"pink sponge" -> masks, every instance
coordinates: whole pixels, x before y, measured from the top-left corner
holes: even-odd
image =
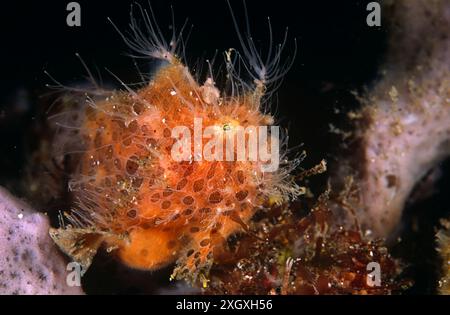
[[[0,294],[83,294],[81,287],[71,287],[66,284],[67,271],[66,264],[60,255],[48,234],[49,226],[48,218],[44,215],[33,211],[28,205],[14,197],[0,186]]]

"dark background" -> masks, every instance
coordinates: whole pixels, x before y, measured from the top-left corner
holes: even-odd
[[[2,168],[0,183],[16,191],[14,180],[20,179],[24,161],[39,140],[33,133],[42,120],[42,114],[49,105],[42,102],[42,95],[52,91],[44,86],[52,81],[43,72],[48,71],[54,78],[66,85],[81,83],[86,73],[75,54],[79,53],[92,71],[99,70],[105,83],[118,83],[105,69],[105,67],[129,84],[140,80],[131,59],[125,54],[131,52],[107,20],[109,16],[121,30],[127,31],[131,1],[77,1],[81,4],[82,27],[67,27],[66,22],[66,6],[69,1],[26,1],[3,2],[0,9],[0,36],[3,42],[1,51],[0,118],[0,164]],[[295,37],[298,43],[298,51],[295,62],[278,92],[274,103],[283,127],[289,127],[292,146],[303,142],[313,164],[325,157],[333,159],[328,153],[336,141],[328,132],[328,124],[343,118],[334,114],[334,108],[347,109],[357,104],[350,91],[360,89],[375,78],[378,64],[384,51],[385,28],[371,28],[366,25],[366,6],[369,1],[260,1],[251,1],[247,3],[253,38],[265,48],[268,43],[267,16],[271,17],[275,44],[282,40],[286,26],[290,28],[286,55],[292,55]],[[176,24],[179,28],[188,17],[193,28],[186,50],[187,64],[193,66],[199,58],[210,58],[218,51],[217,65],[223,60],[223,51],[231,47],[240,48],[226,0],[166,1],[152,0],[151,4],[161,28],[169,37],[171,20],[171,4],[174,8]],[[245,24],[243,2],[239,0],[230,0],[242,28]],[[141,71],[148,72],[152,68],[142,59],[139,63]],[[147,1],[141,1],[144,7],[148,6]]]

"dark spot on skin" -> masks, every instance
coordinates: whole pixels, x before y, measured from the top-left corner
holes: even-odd
[[[193,172],[193,166],[191,166],[193,165],[189,166],[186,170],[184,174],[184,177],[186,177],[190,176]]]
[[[238,170],[240,171],[237,171],[237,177],[238,181],[240,184],[244,184],[245,180],[245,178],[244,174],[242,170]]]
[[[130,146],[132,142],[132,141],[131,137],[128,137],[122,141],[123,145],[126,146]]]
[[[216,191],[212,193],[209,197],[209,202],[212,203],[220,203],[222,200],[223,199],[221,194],[219,193],[221,192]]]
[[[158,143],[157,140],[156,140],[153,138],[149,138],[146,140],[146,144],[154,148],[156,147]]]
[[[190,230],[191,233],[196,233],[200,231],[199,227],[191,227]]]
[[[162,202],[161,207],[163,209],[167,209],[171,206],[171,202],[167,200],[166,200]]]
[[[221,215],[225,216],[229,216],[235,212],[232,210],[228,210],[221,213],[223,214]]]
[[[163,132],[163,136],[167,138],[171,137],[171,132],[169,128],[165,128]]]
[[[165,197],[169,196],[174,192],[172,190],[168,189],[167,189],[163,192],[163,196]]]
[[[170,240],[167,244],[167,248],[170,249],[176,248],[175,247],[176,245],[176,241],[172,240]]]
[[[129,124],[127,130],[131,133],[136,133],[139,128],[139,126],[136,120],[134,120],[130,123]]]
[[[244,190],[245,191],[240,191],[235,194],[237,200],[240,201],[244,200],[248,195],[248,191]]]
[[[154,226],[155,225],[149,222],[144,222],[141,226],[142,228],[147,230],[148,229]]]
[[[206,214],[211,213],[212,209],[211,211],[211,208],[202,208],[198,210],[200,211],[199,212],[203,214]]]
[[[240,207],[241,209],[241,211],[246,211],[244,210],[248,209],[248,205],[247,202],[243,202],[245,203],[241,203]]]
[[[193,190],[194,192],[198,192],[202,190],[204,186],[204,180],[202,179],[198,180],[196,180],[193,185]]]
[[[133,184],[133,188],[137,189],[141,187],[139,186],[141,186],[143,182],[143,178],[139,177],[135,178],[133,180],[132,186]]]
[[[155,202],[159,201],[160,197],[159,193],[156,193],[152,195],[150,200],[153,202]]]
[[[177,186],[177,190],[179,190],[183,189],[186,185],[188,181],[186,179],[182,179],[182,180],[178,182]]]
[[[126,164],[126,169],[128,174],[132,175],[136,173],[139,167],[139,166],[136,161],[138,159],[135,157],[129,158]]]
[[[194,201],[194,200],[191,196],[187,196],[183,198],[183,203],[187,205],[191,205]]]
[[[137,210],[133,209],[132,209],[127,212],[127,216],[132,219],[136,218],[137,214]]]

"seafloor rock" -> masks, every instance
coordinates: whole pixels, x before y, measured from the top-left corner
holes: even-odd
[[[27,204],[15,198],[8,192],[0,186],[0,294],[83,294],[81,287],[71,287],[66,284],[66,265],[48,234],[49,226],[49,220],[45,215],[33,212]]]

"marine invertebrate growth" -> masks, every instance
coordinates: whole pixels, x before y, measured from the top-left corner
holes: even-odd
[[[73,120],[72,114],[65,122],[75,128],[63,128],[56,140],[65,150],[61,154],[77,154],[77,165],[71,179],[70,188],[78,204],[69,216],[71,227],[51,231],[52,237],[70,256],[88,266],[97,248],[103,243],[130,267],[152,270],[178,260],[174,276],[194,278],[209,268],[215,251],[230,234],[243,230],[256,211],[270,203],[279,203],[298,196],[301,191],[290,174],[300,160],[288,161],[285,155],[286,141],[281,139],[280,167],[266,172],[269,160],[260,157],[263,155],[278,153],[278,128],[269,133],[258,127],[274,125],[274,118],[262,108],[267,101],[266,94],[288,68],[280,65],[280,59],[286,40],[274,49],[270,49],[264,61],[258,53],[251,39],[239,36],[243,49],[242,55],[233,50],[225,53],[229,91],[220,91],[215,85],[215,79],[211,74],[201,86],[184,64],[179,54],[183,44],[182,37],[174,32],[170,43],[165,42],[151,12],[138,8],[145,23],[142,27],[133,17],[130,24],[132,37],[122,36],[127,44],[135,51],[145,56],[161,60],[161,66],[143,87],[135,91],[124,85],[125,90],[109,92],[105,97],[88,97]],[[257,155],[252,158],[255,147],[254,138],[261,145],[270,147],[269,151],[258,150]],[[240,79],[239,66],[244,68],[253,81],[249,82]],[[228,147],[224,139],[236,144]],[[248,157],[240,160],[241,153]]]
[[[43,214],[36,212],[22,201],[14,197],[2,187],[0,187],[0,248],[3,254],[0,258],[0,291],[2,295],[9,294],[65,294],[74,295],[83,294],[81,288],[76,286],[68,286],[66,282],[66,263],[48,234],[49,224],[48,218]]]
[[[435,1],[424,1],[394,1],[384,3],[385,14],[390,16],[389,23],[390,28],[389,47],[385,63],[382,67],[383,77],[361,98],[362,108],[357,112],[352,112],[350,116],[356,121],[355,138],[360,144],[357,152],[361,155],[352,154],[350,168],[357,172],[361,188],[360,201],[355,207],[358,211],[360,221],[364,227],[373,231],[378,237],[386,237],[397,230],[406,203],[416,184],[437,168],[450,154],[450,73],[448,65],[450,60],[450,42],[448,38],[448,30],[450,26],[450,14],[448,2],[439,0]],[[362,160],[355,169],[354,159]]]
[[[442,262],[442,268],[441,272],[442,274],[441,279],[439,282],[439,294],[450,295],[450,235],[449,231],[450,227],[450,224],[448,220],[442,220],[443,227],[436,235],[438,246],[437,250],[438,250],[441,256]]]

